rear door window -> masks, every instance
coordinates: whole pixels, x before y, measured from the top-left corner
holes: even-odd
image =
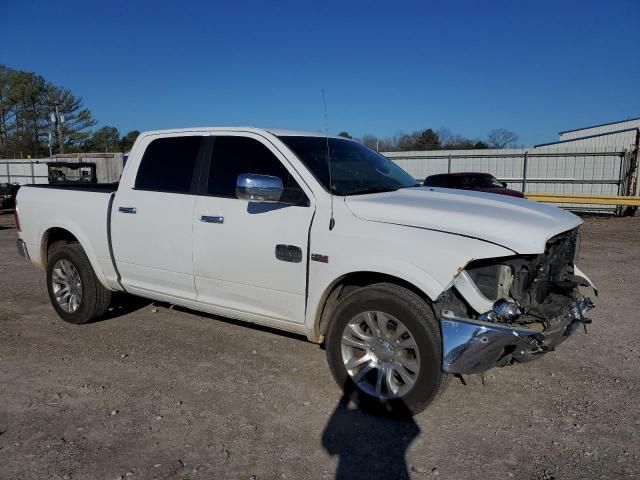
[[[140,164],[135,184],[135,189],[179,193],[191,193],[198,156],[203,144],[203,136],[180,136],[182,137],[160,138],[152,141],[147,147]]]

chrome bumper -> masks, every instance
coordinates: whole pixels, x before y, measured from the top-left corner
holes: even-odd
[[[584,297],[569,306],[555,329],[542,332],[517,325],[487,322],[457,317],[451,312],[445,311],[441,318],[441,325],[443,348],[443,359],[442,366],[444,373],[467,374],[480,373],[497,366],[502,366],[515,362],[524,362],[532,360],[552,350],[566,339],[579,325],[589,323],[584,314],[594,307],[589,298]]]
[[[19,255],[27,260],[30,260],[30,258],[26,244],[23,240],[19,239],[16,240],[16,245]]]

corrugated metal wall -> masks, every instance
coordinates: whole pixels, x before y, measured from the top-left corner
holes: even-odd
[[[631,164],[630,151],[604,147],[582,148],[558,146],[524,149],[476,150],[406,152],[388,152],[383,154],[414,176],[419,182],[429,175],[451,172],[486,172],[507,183],[508,187],[520,191],[544,193],[611,195],[625,194],[624,188],[627,182]],[[586,208],[590,210],[602,210],[598,205],[587,206],[567,205],[572,208]],[[615,207],[606,207],[606,211],[615,211]]]
[[[521,182],[523,169],[523,160],[526,149],[491,149],[487,150],[452,150],[430,151],[398,152],[388,152],[382,153],[419,180],[424,180],[427,176],[440,173],[474,171],[487,172],[506,182],[517,180]]]
[[[565,193],[592,193],[602,195],[617,194],[617,187],[615,183],[620,181],[621,168],[626,151],[614,151],[606,147],[588,148],[555,148],[546,147],[531,149],[467,150],[411,152],[388,152],[383,154],[392,160],[420,181],[430,175],[451,172],[487,172],[508,183],[509,187],[522,191],[525,153],[527,157],[527,190],[534,192]]]

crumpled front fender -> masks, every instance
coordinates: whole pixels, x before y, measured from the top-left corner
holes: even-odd
[[[583,278],[593,290],[596,296],[598,296],[598,289],[595,285],[586,274],[579,269],[577,265],[574,265],[574,274],[579,277]]]

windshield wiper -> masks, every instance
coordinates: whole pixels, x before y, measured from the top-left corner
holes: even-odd
[[[367,187],[350,191],[344,193],[342,194],[346,196],[351,195],[355,195],[373,193],[379,193],[396,191],[400,188],[394,187],[372,186],[371,187]]]

